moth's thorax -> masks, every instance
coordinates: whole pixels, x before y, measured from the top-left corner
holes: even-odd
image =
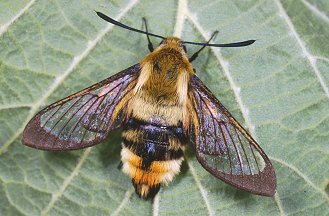
[[[188,84],[190,77],[193,73],[193,68],[182,46],[180,39],[173,37],[169,37],[162,42],[155,50],[144,58],[141,62],[141,70],[135,90],[135,93],[143,89],[151,97],[155,99],[166,99],[176,101],[181,104],[186,104]]]

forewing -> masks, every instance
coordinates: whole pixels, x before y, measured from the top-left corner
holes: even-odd
[[[194,106],[193,125],[194,131],[192,136],[196,145],[196,150],[197,158],[204,168],[218,178],[232,185],[252,193],[268,196],[273,196],[276,189],[276,181],[275,172],[270,161],[262,149],[246,131],[232,116],[210,91],[201,81],[197,76],[192,76],[190,83],[190,89],[189,96]]]
[[[34,148],[55,151],[78,149],[90,146],[98,143],[105,139],[109,132],[121,126],[126,109],[126,103],[130,96],[140,69],[139,64],[137,64],[120,72],[113,76],[57,102],[56,102],[40,111],[27,125],[23,133],[22,143]]]

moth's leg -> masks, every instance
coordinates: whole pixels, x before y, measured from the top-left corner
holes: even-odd
[[[148,50],[149,48],[150,52],[153,52],[154,48],[153,49],[153,45],[148,34],[147,35],[148,45]],[[147,21],[146,21],[145,17],[141,18],[143,19],[143,22],[145,26],[146,30],[147,33],[148,33]]]
[[[123,166],[123,165],[122,161],[120,161],[117,167],[117,169],[121,170]]]
[[[196,59],[198,55],[206,46],[205,44],[204,46],[203,46],[189,58],[190,63],[191,62]],[[218,31],[215,31],[212,35],[210,39],[205,43],[208,44],[209,44],[212,39],[218,34]]]

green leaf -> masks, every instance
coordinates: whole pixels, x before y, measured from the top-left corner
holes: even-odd
[[[329,215],[329,149],[328,145],[329,135],[329,5],[327,0],[283,0],[211,1],[203,2],[195,0],[165,1],[111,1],[99,0],[89,1],[1,0],[0,5],[0,149],[0,215],[209,215]],[[276,170],[278,183],[277,192],[273,198],[252,195],[234,188],[215,178],[201,167],[193,153],[189,154],[180,174],[168,187],[164,187],[154,201],[145,201],[138,198],[131,185],[130,179],[117,169],[120,158],[120,132],[113,133],[103,144],[83,150],[61,153],[44,152],[23,146],[20,141],[21,134],[27,122],[44,106],[114,74],[141,60],[148,52],[145,36],[110,25],[97,17],[93,10],[101,11],[112,17],[136,28],[142,28],[141,17],[147,17],[150,31],[163,35],[176,35],[191,41],[205,41],[213,31],[220,30],[215,42],[223,43],[254,39],[258,40],[252,46],[241,48],[207,48],[193,64],[200,77],[230,111],[251,133],[269,156]],[[194,46],[188,46],[189,56],[199,48]],[[154,45],[160,41],[153,37]]]

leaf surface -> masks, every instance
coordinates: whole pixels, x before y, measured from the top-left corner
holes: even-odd
[[[15,1],[3,0],[0,4],[0,147],[0,215],[209,215],[329,215],[329,143],[329,5],[327,0],[285,0],[209,1],[205,4],[195,0],[165,1],[66,1],[62,0],[46,1]],[[276,170],[278,182],[277,194],[273,198],[269,198],[252,195],[229,186],[207,173],[196,160],[193,147],[189,148],[181,173],[168,187],[164,187],[154,201],[145,201],[138,198],[133,189],[129,178],[116,168],[120,160],[120,131],[113,133],[103,144],[83,150],[60,153],[45,152],[23,146],[20,141],[21,134],[26,124],[33,115],[44,106],[105,78],[140,61],[148,52],[145,36],[110,25],[97,17],[93,10],[100,11],[128,25],[138,28],[142,27],[141,17],[147,17],[150,31],[164,36],[177,35],[185,40],[202,42],[209,38],[213,31],[220,30],[215,42],[226,43],[254,39],[258,40],[252,46],[241,48],[206,48],[193,64],[199,76],[229,110],[250,132],[269,156]],[[191,56],[199,47],[188,46],[188,52]],[[152,38],[155,45],[160,40]]]

